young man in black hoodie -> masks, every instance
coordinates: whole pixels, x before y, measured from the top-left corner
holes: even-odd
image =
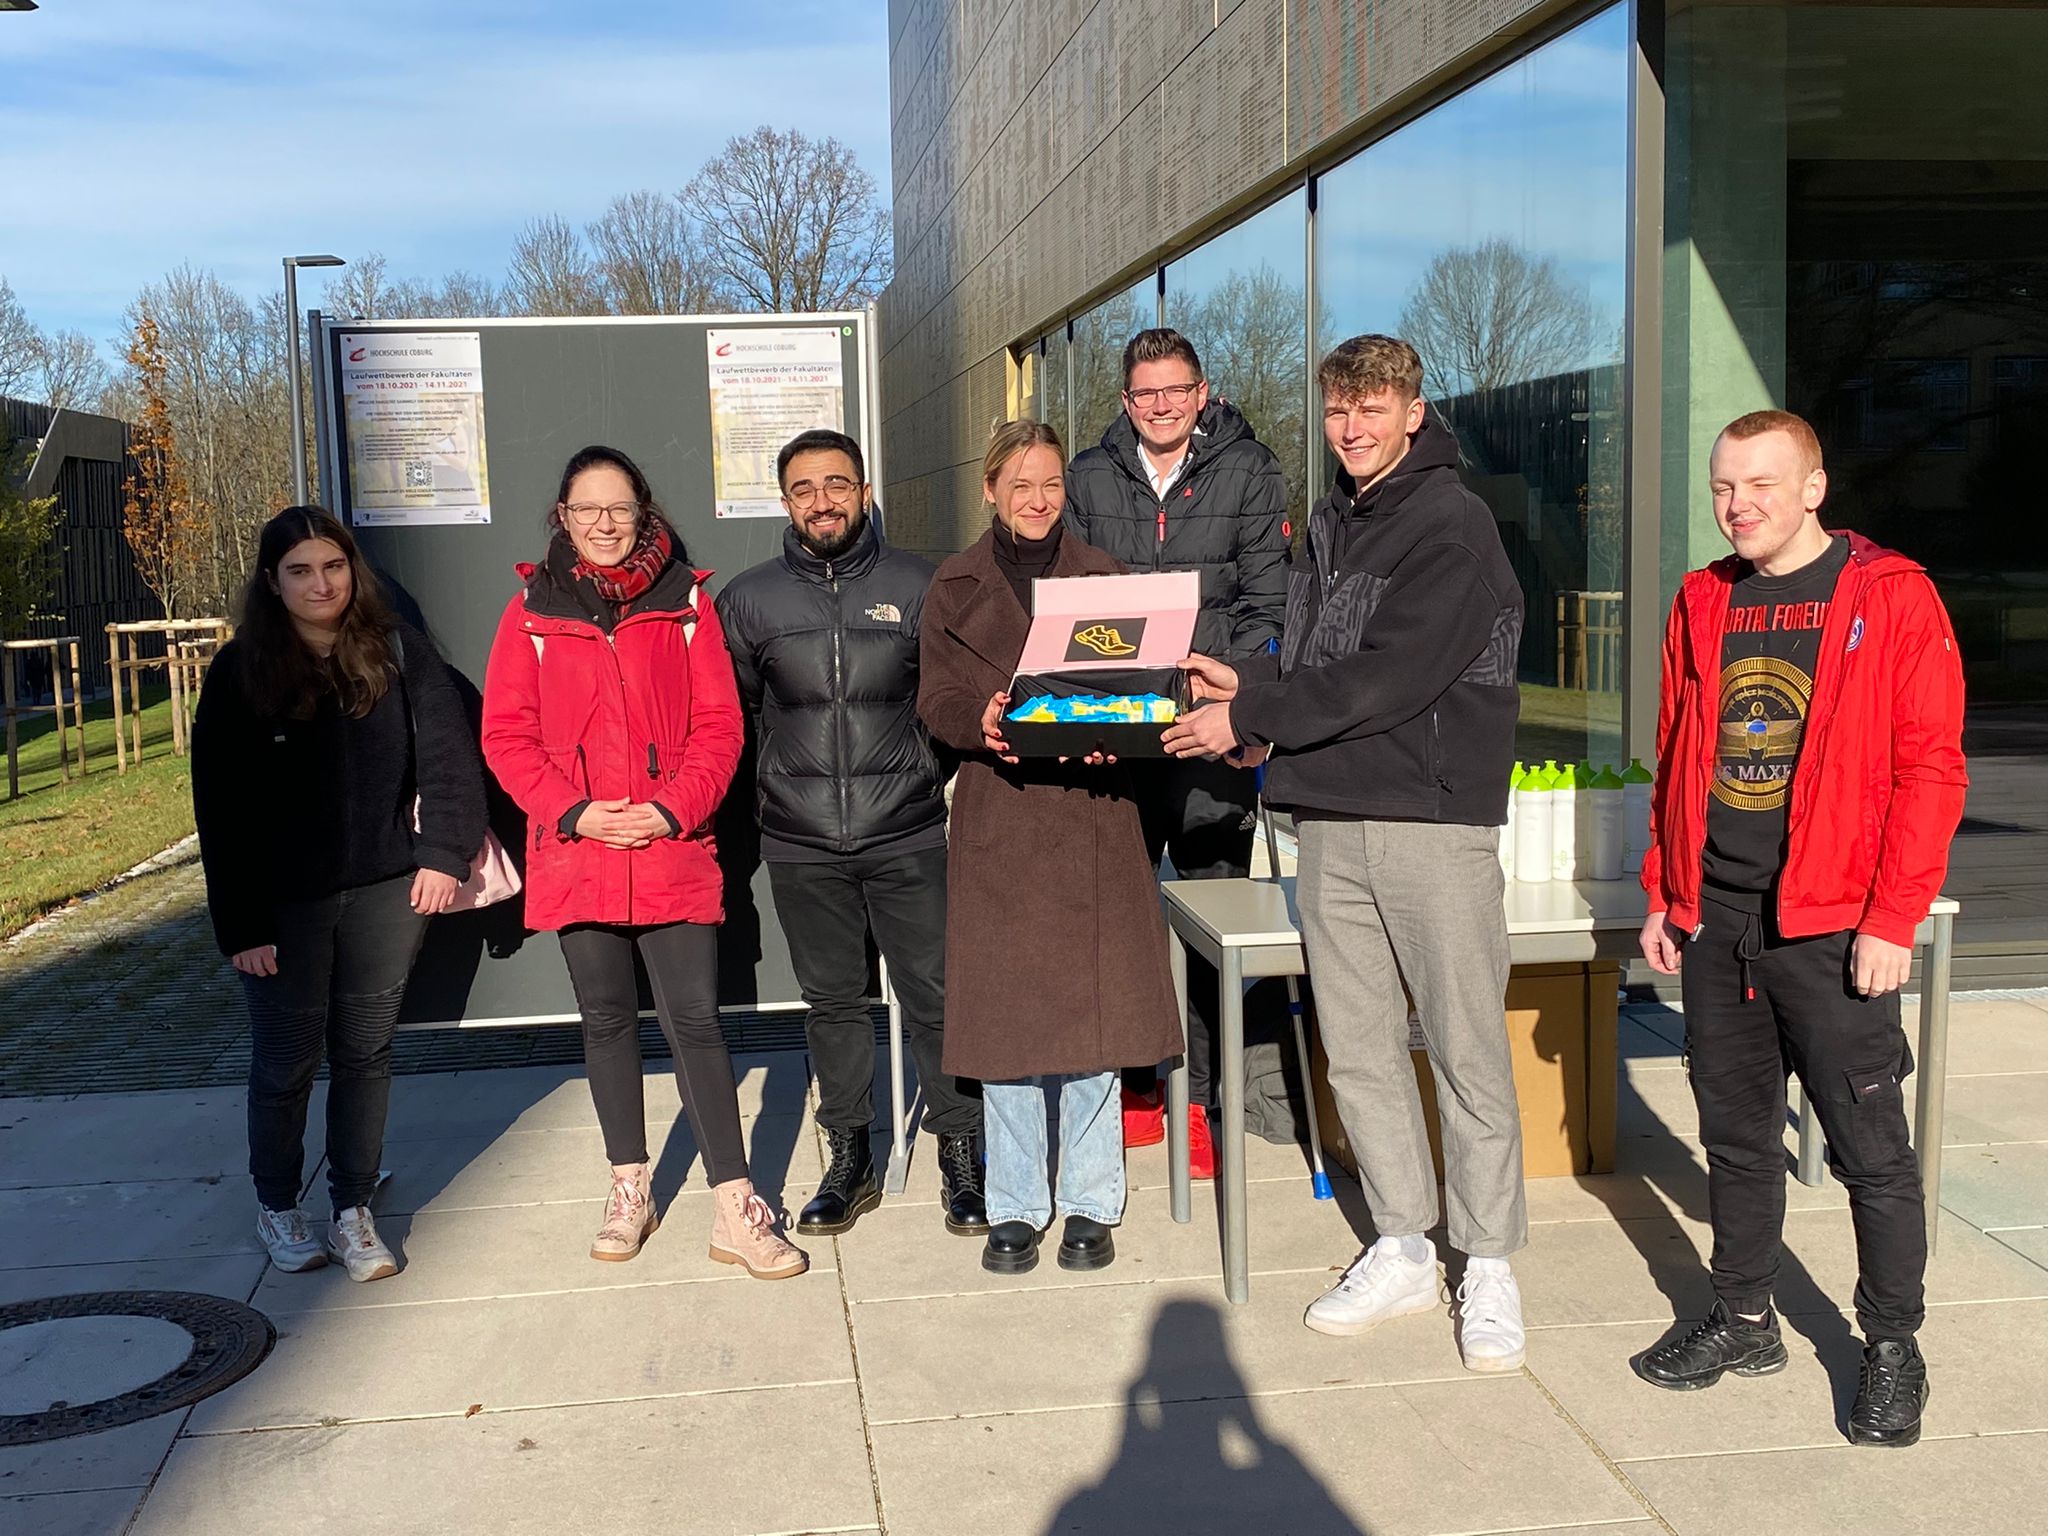
[[[1439,1306],[1439,1263],[1427,1234],[1439,1217],[1431,1155],[1408,1047],[1411,993],[1438,1085],[1450,1242],[1469,1257],[1455,1315],[1466,1368],[1499,1373],[1519,1369],[1526,1349],[1519,1294],[1507,1261],[1527,1240],[1519,1118],[1502,1010],[1510,965],[1497,832],[1505,817],[1518,698],[1515,667],[1525,608],[1489,510],[1458,479],[1456,439],[1421,399],[1422,363],[1409,344],[1369,334],[1339,344],[1319,367],[1326,437],[1343,470],[1316,508],[1292,570],[1281,658],[1228,665],[1198,654],[1186,662],[1198,696],[1212,700],[1165,733],[1169,751],[1252,760],[1270,753],[1268,797],[1295,813],[1300,844],[1299,909],[1334,1093],[1380,1238],[1305,1315],[1311,1329],[1344,1335]]]
[[[1099,445],[1076,455],[1068,467],[1066,523],[1071,531],[1136,571],[1194,571],[1200,575],[1202,602],[1191,649],[1229,662],[1259,656],[1279,633],[1286,588],[1286,485],[1282,467],[1235,406],[1210,396],[1196,349],[1179,331],[1162,328],[1140,331],[1123,351],[1124,409],[1107,427]],[[1148,849],[1155,864],[1166,853],[1182,879],[1242,878],[1249,872],[1256,793],[1253,775],[1225,762],[1171,761],[1133,765]],[[1215,970],[1191,956],[1189,987],[1190,1153],[1195,1177],[1213,1177],[1213,1153],[1207,1114],[1215,1095],[1212,1067],[1218,1021]],[[1124,1118],[1127,1146],[1163,1140],[1163,1104],[1150,1069],[1126,1075]]]

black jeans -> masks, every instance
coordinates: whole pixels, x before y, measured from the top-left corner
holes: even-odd
[[[304,1131],[311,1088],[324,1051],[330,1068],[325,1130],[329,1190],[335,1212],[368,1203],[377,1185],[389,1099],[392,1039],[407,980],[428,921],[410,907],[411,874],[315,899],[283,902],[276,909],[277,975],[269,977],[240,976],[250,1017],[252,1049],[247,1106],[251,1172],[260,1203],[269,1210],[289,1210],[297,1204],[303,1181]]]
[[[1854,993],[1849,973],[1852,932],[1789,941],[1776,933],[1773,917],[1734,910],[1709,900],[1702,907],[1702,932],[1683,949],[1682,987],[1690,1075],[1708,1159],[1713,1289],[1732,1311],[1754,1315],[1769,1307],[1780,1261],[1787,1163],[1783,1146],[1788,1069],[1804,1084],[1824,1129],[1831,1168],[1848,1193],[1858,1253],[1857,1318],[1867,1337],[1910,1337],[1923,1321],[1926,1242],[1921,1180],[1909,1137],[1901,1085],[1914,1066],[1901,1025],[1898,993],[1867,1000]]]
[[[923,1126],[937,1135],[957,1135],[978,1132],[982,1118],[977,1084],[948,1075],[942,1069],[947,875],[947,851],[943,846],[911,853],[848,857],[827,863],[769,862],[774,902],[808,1014],[805,1032],[818,1081],[820,1125],[830,1128],[864,1128],[872,1124],[875,1047],[868,998],[867,932],[871,929],[901,1007],[904,1032],[924,1092]]]
[[[648,1162],[645,1100],[638,1034],[639,1000],[634,958],[636,950],[645,965],[659,1022],[672,1051],[681,1099],[713,1185],[749,1176],[732,1065],[717,1016],[716,926],[680,922],[654,926],[582,924],[563,927],[558,936],[582,1017],[586,1071],[610,1163],[621,1165]]]
[[[1256,790],[1253,772],[1198,758],[1133,763],[1139,809],[1149,857],[1156,866],[1163,854],[1170,855],[1177,879],[1243,878],[1248,875],[1254,832],[1246,818],[1256,812]],[[1213,1065],[1218,1043],[1220,977],[1214,966],[1192,951],[1187,956],[1189,1102],[1213,1108],[1217,1103]],[[1150,1091],[1157,1077],[1154,1067],[1126,1070],[1125,1085],[1135,1091]]]

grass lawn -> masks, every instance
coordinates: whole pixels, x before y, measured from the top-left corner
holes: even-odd
[[[1593,692],[1522,682],[1520,686],[1520,713],[1516,737],[1517,754],[1525,761],[1578,761],[1588,753],[1590,737],[1596,762],[1614,758],[1620,754],[1621,726],[1620,694],[1613,692]],[[1625,761],[1615,763],[1616,768],[1627,766]]]
[[[0,801],[0,937],[13,933],[43,913],[110,880],[193,830],[189,759],[170,755],[170,705],[161,695],[152,703],[145,694],[143,764],[117,774],[110,700],[87,705],[88,774],[66,783],[59,772],[54,724],[48,717],[21,724],[19,761],[23,794],[13,801]],[[70,738],[75,771],[76,736]]]

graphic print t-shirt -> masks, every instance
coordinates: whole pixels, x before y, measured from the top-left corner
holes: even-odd
[[[1734,584],[1721,658],[1718,749],[1708,811],[1703,875],[1709,888],[1747,898],[1736,904],[1759,907],[1784,860],[1790,785],[1804,736],[1821,633],[1848,553],[1847,539],[1835,537],[1824,554],[1795,572],[1771,578],[1751,570]]]

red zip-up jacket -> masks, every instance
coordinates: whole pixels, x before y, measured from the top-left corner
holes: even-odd
[[[638,925],[722,922],[723,883],[710,823],[736,771],[743,740],[742,712],[722,630],[703,582],[711,573],[673,564],[608,634],[586,616],[545,565],[519,567],[529,586],[507,605],[492,646],[484,691],[482,747],[491,771],[528,817],[525,922],[539,930],[585,921]],[[641,849],[620,849],[562,831],[564,814],[586,800],[621,799],[663,807],[680,832]]]
[[[1804,735],[1790,788],[1787,852],[1777,891],[1778,930],[1789,939],[1852,929],[1906,947],[1938,894],[1968,787],[1961,741],[1964,695],[1961,662],[1948,616],[1922,565],[1850,532],[1850,557],[1839,579],[1821,635]],[[1664,640],[1650,843],[1640,875],[1652,909],[1688,935],[1698,927],[1707,812],[1717,753],[1723,640],[1732,591],[1744,563],[1732,555],[1687,575],[1672,608]]]

